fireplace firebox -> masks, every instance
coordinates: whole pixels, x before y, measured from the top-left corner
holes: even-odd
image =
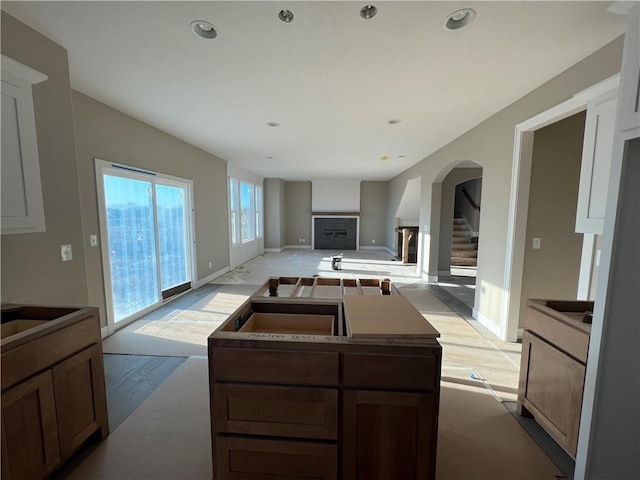
[[[316,217],[314,220],[314,248],[328,250],[357,250],[357,233],[358,227],[357,222],[357,218],[331,217]]]

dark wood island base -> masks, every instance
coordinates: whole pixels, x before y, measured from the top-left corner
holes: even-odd
[[[268,297],[257,295],[249,299],[210,336],[208,342],[214,478],[218,480],[253,478],[302,478],[384,480],[435,479],[435,468],[441,365],[441,347],[436,339],[439,334],[394,287],[391,295],[356,294],[333,299],[309,297]]]

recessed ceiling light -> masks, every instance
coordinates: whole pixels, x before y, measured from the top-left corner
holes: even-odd
[[[381,155],[381,160],[385,161],[388,160],[389,157],[386,155],[382,156]]]
[[[277,122],[273,121],[269,121],[268,123],[267,121],[267,125],[271,127],[277,127],[281,125]]]
[[[266,156],[265,159],[271,160],[275,157],[272,156]]]
[[[191,28],[194,33],[199,36],[206,39],[213,39],[217,37],[217,32],[214,26],[210,22],[202,20],[196,20],[191,23]]]
[[[293,13],[291,11],[287,10],[281,10],[278,14],[278,18],[282,21],[286,23],[290,23],[293,21],[294,17]]]
[[[464,8],[456,11],[449,15],[446,20],[444,25],[446,29],[453,30],[459,29],[467,25],[472,22],[476,18],[476,13],[474,9],[468,8]]]
[[[390,119],[392,120],[388,120],[388,124],[393,125],[395,125],[401,122],[401,120],[399,119]]]
[[[367,6],[363,6],[360,10],[360,16],[364,19],[370,19],[374,17],[377,13],[377,9],[375,6],[371,5],[365,5]]]

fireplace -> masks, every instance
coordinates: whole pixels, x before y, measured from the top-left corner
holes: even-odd
[[[313,237],[313,249],[336,250],[357,250],[358,228],[358,216],[314,216],[313,221],[314,234]]]

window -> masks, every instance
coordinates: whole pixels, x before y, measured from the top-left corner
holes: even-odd
[[[229,206],[230,238],[232,247],[243,244],[262,238],[264,234],[263,187],[248,180],[240,180],[235,177],[229,177]]]
[[[263,238],[263,202],[262,187],[256,185],[255,190],[255,216],[256,234],[256,238]]]
[[[238,180],[234,178],[230,177],[229,180],[229,194],[230,216],[231,241],[234,246],[238,243],[238,233],[237,231],[238,227],[237,194],[237,190]]]
[[[241,240],[243,243],[256,239],[255,230],[256,223],[255,220],[255,210],[254,189],[254,185],[240,181],[240,189],[241,227]]]
[[[95,159],[98,184],[103,255],[107,304],[107,317],[110,330],[138,317],[167,299],[191,288],[192,272],[193,267],[191,242],[192,226],[192,181]]]

